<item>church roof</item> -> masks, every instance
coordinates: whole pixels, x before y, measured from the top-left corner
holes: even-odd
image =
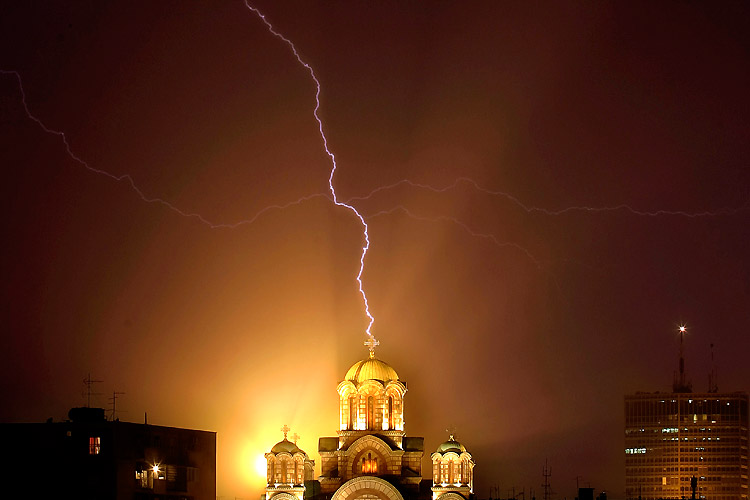
[[[283,452],[287,452],[291,454],[297,453],[302,451],[296,444],[290,441],[285,438],[285,439],[277,443],[271,450],[272,453],[277,454]]]
[[[455,452],[459,454],[466,451],[466,449],[460,442],[456,441],[451,437],[449,440],[439,445],[436,451],[442,454],[449,452]]]
[[[369,380],[377,380],[385,383],[392,380],[398,380],[398,375],[393,368],[382,360],[373,357],[371,358],[359,361],[352,366],[346,373],[345,380],[351,381],[355,383],[360,383]]]

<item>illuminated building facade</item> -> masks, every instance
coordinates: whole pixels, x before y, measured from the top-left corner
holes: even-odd
[[[69,414],[70,420],[62,422],[3,424],[5,451],[8,457],[13,457],[10,466],[12,480],[3,491],[11,498],[67,498],[129,500],[216,500],[216,433],[212,432],[135,423],[106,420],[102,408],[73,408]]]
[[[748,500],[748,393],[694,393],[683,391],[668,393],[637,393],[625,397],[625,467],[626,497],[646,500],[692,498],[691,479],[696,478],[696,497],[711,500]],[[684,383],[678,389],[687,388]]]
[[[392,367],[374,356],[374,345],[370,342],[370,357],[353,364],[337,388],[339,399],[339,423],[336,437],[320,437],[318,449],[321,460],[321,475],[317,481],[311,481],[312,463],[304,452],[286,438],[287,426],[282,429],[285,433],[284,440],[276,444],[267,455],[267,485],[265,493],[265,500],[297,500],[317,498],[335,500],[469,500],[473,495],[473,460],[465,448],[452,437],[432,455],[434,483],[422,477],[422,460],[424,456],[424,438],[405,435],[404,398],[408,388]],[[297,460],[296,474],[279,474],[279,456],[288,462]]]
[[[473,492],[473,476],[474,462],[472,457],[463,446],[450,435],[449,440],[441,444],[431,456],[433,467],[433,477],[432,496],[433,500],[441,499],[446,500],[453,498],[457,500],[456,494],[467,499]]]
[[[310,460],[307,454],[297,446],[295,442],[287,440],[288,426],[283,427],[284,439],[272,447],[271,451],[265,454],[267,465],[267,485],[265,495],[266,500],[275,497],[279,500],[286,499],[303,500],[305,491],[305,485],[310,483],[313,479],[314,462]]]

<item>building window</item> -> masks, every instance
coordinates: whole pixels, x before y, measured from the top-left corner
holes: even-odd
[[[374,417],[374,398],[370,395],[367,399],[367,415],[366,413],[367,422],[366,422],[368,430],[374,430],[374,424],[375,426]]]
[[[389,396],[388,405],[388,427],[389,429],[393,429],[394,427],[393,406],[393,396]]]
[[[283,483],[285,480],[287,476],[287,462],[284,458],[280,462],[281,469],[280,467],[281,472],[278,483]]]
[[[92,455],[96,455],[100,454],[101,448],[100,437],[90,437],[89,440],[89,454]]]
[[[377,474],[378,470],[378,462],[377,458],[372,458],[371,453],[368,453],[366,458],[363,459],[362,463],[362,467],[361,469],[363,474]]]
[[[151,468],[147,468],[146,464],[138,464],[135,473],[136,487],[142,488],[153,489],[154,472]]]
[[[355,430],[356,414],[355,399],[353,396],[349,398],[349,421],[348,430]]]

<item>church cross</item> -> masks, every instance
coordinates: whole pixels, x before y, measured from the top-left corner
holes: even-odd
[[[300,437],[297,433],[295,433],[292,435],[292,439],[295,444],[295,446],[297,442]]]
[[[281,429],[284,435],[284,438],[286,441],[287,437],[287,433],[289,432],[290,428],[285,424]]]
[[[454,437],[456,432],[455,426],[451,425],[445,431],[449,433],[449,441],[455,441]]]
[[[375,347],[379,345],[379,341],[377,341],[373,335],[369,335],[369,336],[368,340],[364,342],[364,346],[368,346],[370,353],[370,358],[374,358],[375,356],[374,352],[375,348]]]

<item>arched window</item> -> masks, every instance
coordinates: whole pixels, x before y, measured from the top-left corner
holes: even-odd
[[[393,396],[391,395],[388,400],[388,429],[393,429],[394,427],[394,422],[393,409],[394,405]]]
[[[294,466],[291,464],[287,464],[285,460],[285,466],[286,470],[285,481],[286,484],[293,484],[294,478]]]
[[[356,414],[357,416],[355,397],[350,395],[349,400],[349,416],[348,429],[353,431],[356,427]]]
[[[367,419],[367,430],[374,430],[375,422],[374,396],[367,396],[367,411],[366,415]]]
[[[363,458],[361,466],[361,472],[364,474],[377,474],[378,470],[378,461],[377,457],[373,458],[371,453],[368,453],[366,458]]]
[[[454,464],[452,460],[450,460],[448,466],[448,483],[450,484],[454,484]]]
[[[287,465],[286,460],[282,459],[280,461],[280,472],[278,475],[278,483],[283,483],[286,477]]]

